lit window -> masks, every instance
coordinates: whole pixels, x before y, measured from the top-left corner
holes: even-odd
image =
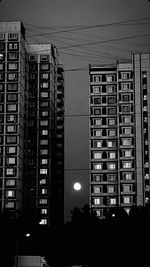
[[[7,122],[16,122],[16,115],[7,115]]]
[[[14,168],[10,168],[8,169],[7,167],[6,171],[6,175],[14,175],[15,173],[15,169]]]
[[[42,179],[39,181],[40,185],[45,185],[46,183],[46,179]]]
[[[6,179],[6,186],[10,187],[8,186],[12,187],[10,186],[15,186],[15,179]]]
[[[49,88],[49,83],[47,82],[44,82],[40,83],[40,88],[47,88],[45,89]]]
[[[115,135],[116,137],[116,130],[114,129],[115,130],[112,129],[110,130],[108,130],[108,136],[114,137]]]
[[[123,127],[122,129],[122,133],[126,135],[130,135],[131,133],[131,127]]]
[[[47,165],[48,163],[48,159],[41,159],[41,164],[43,165]]]
[[[43,70],[49,70],[49,64],[43,63],[41,64],[40,65],[40,69]]]
[[[47,209],[41,209],[41,214],[44,215],[42,214],[47,214],[48,213]]]
[[[6,153],[9,154],[15,154],[16,153],[17,147],[7,147],[6,149]]]
[[[40,126],[48,126],[48,120],[41,120],[40,122]]]
[[[131,192],[132,190],[132,185],[123,185],[123,192]]]
[[[95,125],[100,126],[102,122],[102,120],[100,119],[95,119],[94,122]]]
[[[101,201],[102,203],[101,198],[94,198],[94,204],[97,205],[101,205]]]
[[[123,162],[123,168],[128,168],[128,169],[132,168],[132,162]]]
[[[8,43],[8,50],[18,50],[19,44],[20,43],[11,42],[13,43]]]
[[[10,203],[10,201],[5,203],[5,207],[8,208],[13,209],[15,207],[15,203],[11,201]]]
[[[129,83],[122,83],[121,86],[121,90],[130,90],[131,88],[131,84]]]
[[[126,80],[131,78],[131,73],[129,72],[121,72],[121,78],[122,80]]]
[[[123,151],[124,157],[131,157],[132,155],[132,151],[130,150],[125,150]]]
[[[114,163],[108,163],[108,170],[115,170],[116,168],[116,164]]]
[[[114,159],[116,158],[116,153],[114,152],[110,152],[109,154],[109,158]]]
[[[94,132],[94,136],[101,136],[102,134],[102,130],[95,130]]]
[[[122,123],[129,124],[131,123],[131,116],[122,116]]]
[[[43,195],[47,194],[47,189],[43,188],[42,187],[41,194]]]
[[[102,186],[94,186],[93,190],[94,188],[94,193],[97,194],[102,193],[102,188],[103,190]]]
[[[15,191],[13,190],[6,190],[6,198],[10,198],[8,197],[12,198],[11,197],[13,198],[15,195]]]
[[[123,197],[123,203],[126,204],[131,204],[131,197]]]
[[[117,177],[115,176],[117,175],[109,174],[108,173],[107,178],[108,182],[115,182]]]
[[[42,130],[42,135],[48,135],[48,130]]]
[[[47,175],[48,171],[47,169],[40,169],[40,174],[42,174]]]
[[[39,199],[39,204],[47,204],[48,203],[47,199]]]
[[[6,128],[6,132],[16,132],[16,128],[17,130],[16,125],[8,125]]]
[[[132,173],[123,173],[123,180],[132,180]]]
[[[40,219],[42,220],[38,223],[41,225],[46,225],[47,223],[47,219]]]
[[[11,158],[6,158],[6,164],[9,165],[14,165],[16,162],[16,158],[14,157],[9,157]]]
[[[93,156],[95,160],[96,159],[101,159],[102,157],[102,153],[100,152],[94,152]]]
[[[48,145],[48,139],[43,139],[45,140],[40,140],[40,145]]]
[[[107,93],[111,93],[115,92],[115,86],[111,85],[107,86],[106,87]]]
[[[110,198],[109,201],[110,201],[110,205],[116,205],[117,201],[116,198]]]
[[[48,150],[46,149],[41,149],[40,152],[41,155],[48,155]]]
[[[49,78],[49,74],[47,73],[41,73],[41,79],[43,79],[48,80]]]
[[[93,164],[94,170],[101,170],[102,168],[102,163],[98,164]]]
[[[114,141],[107,141],[107,147],[115,147],[116,146],[116,142]]]

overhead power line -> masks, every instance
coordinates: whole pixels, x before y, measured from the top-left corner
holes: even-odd
[[[106,27],[111,26],[120,25],[126,23],[134,22],[137,21],[141,21],[150,19],[150,17],[146,17],[142,18],[139,18],[127,20],[114,22],[110,23],[101,24],[93,25],[83,26],[79,27],[81,26],[76,26],[76,28],[67,29],[66,31],[66,29],[64,30],[51,32],[41,33],[37,34],[39,33],[32,35],[28,35],[28,37],[35,36],[43,36],[49,34],[55,34],[53,33],[57,34],[59,33],[70,32],[84,30],[94,28]],[[52,28],[51,26],[50,30]]]

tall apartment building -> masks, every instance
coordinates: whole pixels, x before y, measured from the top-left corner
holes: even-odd
[[[150,157],[150,92],[150,54],[133,54],[131,62],[125,63],[118,63],[105,67],[94,65],[89,65],[90,85],[90,101],[89,105],[90,111],[90,122],[89,139],[90,157],[89,162],[90,166],[90,205],[91,209],[95,210],[99,217],[103,218],[111,207],[123,207],[128,213],[132,205],[141,206],[149,205],[150,201],[150,180],[149,175]]]
[[[58,56],[58,52],[55,46],[50,44],[27,45],[25,38],[25,29],[23,25],[19,20],[14,22],[0,22],[0,117],[1,120],[0,145],[1,152],[0,157],[0,201],[2,210],[21,211],[25,213],[36,213],[39,217],[39,224],[49,226],[54,221],[56,209],[54,209],[57,198],[57,191],[63,191],[64,178],[62,169],[60,181],[57,188],[54,186],[57,179],[57,172],[56,165],[58,148],[57,147],[57,125],[58,117],[57,117],[59,89],[58,80],[59,73]],[[56,211],[61,214],[61,223],[63,220],[63,210]],[[61,202],[63,203],[63,195],[61,193]],[[64,157],[61,159],[63,166]],[[61,90],[64,91],[64,86]],[[60,206],[63,209],[63,204]]]

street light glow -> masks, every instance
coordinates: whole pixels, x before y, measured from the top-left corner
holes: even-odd
[[[73,188],[74,186],[74,190],[79,191],[81,190],[81,184],[79,182],[75,182],[77,183],[74,183]]]

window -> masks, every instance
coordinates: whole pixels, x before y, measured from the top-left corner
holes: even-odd
[[[16,52],[12,52],[7,54],[8,60],[18,60],[19,58],[19,53]]]
[[[94,205],[101,205],[102,203],[102,199],[100,198],[94,198]]]
[[[41,114],[42,117],[48,117],[49,113],[48,111],[42,111]]]
[[[123,204],[131,204],[132,202],[132,201],[131,197],[123,197]]]
[[[94,174],[93,177],[93,181],[98,182],[102,182],[103,180],[103,175],[101,174]]]
[[[15,196],[15,191],[13,190],[6,190],[6,198],[14,198]]]
[[[130,113],[131,111],[131,106],[129,105],[125,105],[127,106],[122,106],[121,108],[123,113]]]
[[[106,75],[106,82],[111,82],[109,83],[115,82],[115,75]]]
[[[115,193],[115,186],[108,186],[107,188],[107,192],[110,193]]]
[[[18,81],[18,74],[16,73],[9,73],[7,77],[8,81]]]
[[[110,108],[108,108],[108,113],[109,115],[113,115],[116,114],[116,108],[114,107]]]
[[[110,205],[116,205],[117,203],[117,202],[116,198],[110,198],[109,201]]]
[[[12,43],[8,43],[8,50],[19,50],[19,43],[14,42]]]
[[[0,51],[4,51],[5,49],[5,43],[4,42],[0,42]]]
[[[100,136],[98,137],[102,136],[102,130],[94,130],[94,136],[98,136],[96,137]]]
[[[93,98],[94,104],[101,104],[101,97],[97,98],[99,97],[96,98],[96,97]]]
[[[92,90],[93,94],[97,94],[102,92],[102,86],[93,86],[92,88],[93,92]]]
[[[0,73],[0,81],[3,81],[1,82],[5,81],[5,74],[4,73]]]
[[[44,83],[40,83],[40,88],[47,88],[45,89],[49,88],[49,83],[47,82],[42,82]]]
[[[45,179],[40,179],[39,182],[40,185],[46,185],[47,184],[47,180]]]
[[[48,150],[46,149],[41,149],[40,151],[40,155],[48,155]]]
[[[0,61],[4,61],[5,59],[5,54],[4,53],[0,53]]]
[[[93,190],[95,194],[99,194],[103,192],[103,187],[101,186],[95,186],[94,185]]]
[[[109,96],[108,99],[108,104],[115,104],[116,102],[116,97],[114,96]]]
[[[96,170],[102,170],[102,163],[96,163],[98,164],[94,163],[93,165],[93,169]]]
[[[125,102],[130,102],[131,98],[131,95],[127,94],[123,95],[122,96],[122,101]]]
[[[114,118],[109,118],[108,121],[108,125],[110,125],[111,126],[116,125],[116,119]]]
[[[108,157],[111,159],[115,159],[116,157],[116,152],[108,152]]]
[[[121,72],[121,79],[124,80],[131,79],[131,72]]]
[[[130,138],[125,138],[127,139],[122,139],[122,145],[124,146],[128,146],[132,145],[132,139]]]
[[[118,177],[114,174],[107,174],[107,181],[110,182],[116,182],[117,178]]]
[[[132,155],[132,150],[123,150],[123,156],[126,157],[131,157]]]
[[[101,159],[102,157],[102,152],[93,152],[93,158],[96,159]]]
[[[101,115],[101,108],[94,108],[93,111],[94,115]]]
[[[6,143],[17,143],[17,136],[15,135],[11,135],[13,136],[6,136]]]
[[[41,219],[39,223],[41,225],[47,225],[47,219]]]
[[[5,33],[0,33],[0,41],[5,40]]]
[[[49,73],[41,73],[40,75],[41,79],[42,79],[45,80],[43,79],[48,80],[49,78]]]
[[[1,63],[0,64],[0,71],[3,71],[5,67],[5,64]]]
[[[48,163],[48,159],[40,159],[40,164],[43,165],[47,165]]]
[[[46,139],[42,140],[44,139],[40,140],[40,145],[48,145],[48,139]]]
[[[121,83],[121,90],[130,90],[131,88],[131,83]]]
[[[6,168],[6,176],[14,176],[16,172],[16,169],[14,168]]]
[[[49,174],[48,173],[48,169],[40,169],[40,174],[45,175]]]
[[[6,147],[6,154],[16,154],[17,150],[17,147],[12,147],[14,146],[10,147]]]
[[[115,170],[116,168],[116,164],[114,163],[108,163],[107,168],[108,166],[108,170]]]
[[[7,94],[7,101],[9,102],[13,101],[11,102],[15,101],[14,102],[18,100],[18,95],[13,93],[9,94],[11,93]]]
[[[102,140],[98,141],[94,141],[93,143],[93,147],[97,147],[98,148],[102,147]]]
[[[48,120],[41,120],[40,122],[40,126],[48,126]]]
[[[17,185],[16,184],[15,179],[5,179],[6,188],[8,186],[9,187]]]
[[[46,209],[41,209],[41,214],[43,215],[48,213],[48,210]]]
[[[110,86],[106,86],[107,93],[112,93],[116,91],[116,89],[114,85],[108,85]]]
[[[15,208],[15,203],[11,201],[12,202],[8,201],[6,202],[5,203],[5,208],[11,209]]]
[[[116,130],[114,129],[110,129],[112,130],[108,130],[108,136],[111,137],[117,136],[116,135]]]
[[[107,147],[116,147],[116,141],[107,141]]]
[[[132,185],[126,184],[127,185],[123,185],[123,192],[126,193],[132,192]]]
[[[132,162],[131,161],[129,162],[123,162],[123,168],[129,169],[132,168]]]
[[[7,90],[10,91],[17,91],[18,89],[18,84],[16,83],[8,83],[7,86]]]
[[[40,66],[40,70],[49,70],[49,63],[41,63]]]
[[[17,70],[18,68],[18,64],[16,63],[8,63],[8,68],[7,66],[8,70]]]
[[[92,82],[98,83],[102,81],[102,75],[92,75]]]
[[[130,130],[132,130],[131,127],[122,127],[122,134],[129,135],[133,132]]]
[[[122,116],[121,119],[122,119],[122,123],[129,124],[131,123],[131,116]]]
[[[48,98],[49,97],[49,93],[47,92],[40,92],[40,97],[43,98]]]
[[[13,112],[17,111],[17,107],[19,107],[15,104],[7,104],[7,108],[6,108],[8,112]]]
[[[8,157],[10,158],[6,158],[6,165],[15,165],[16,163],[16,157]]]
[[[40,61],[49,61],[49,55],[40,55]]]
[[[29,55],[29,61],[36,61],[37,57],[36,55]]]
[[[6,128],[6,132],[9,133],[13,133],[17,132],[17,126],[15,125],[7,125]]]
[[[42,130],[42,132],[41,132],[44,137],[46,135],[47,137],[48,133],[48,130]]]
[[[8,122],[17,122],[17,116],[15,115],[7,115],[6,120]]]
[[[8,40],[18,40],[18,33],[9,33],[8,36]]]
[[[99,126],[101,126],[102,122],[102,119],[94,119],[94,125]]]
[[[47,204],[48,203],[47,199],[39,199],[39,204]]]
[[[0,92],[3,92],[4,90],[4,84],[2,84],[4,83],[0,84]]]

